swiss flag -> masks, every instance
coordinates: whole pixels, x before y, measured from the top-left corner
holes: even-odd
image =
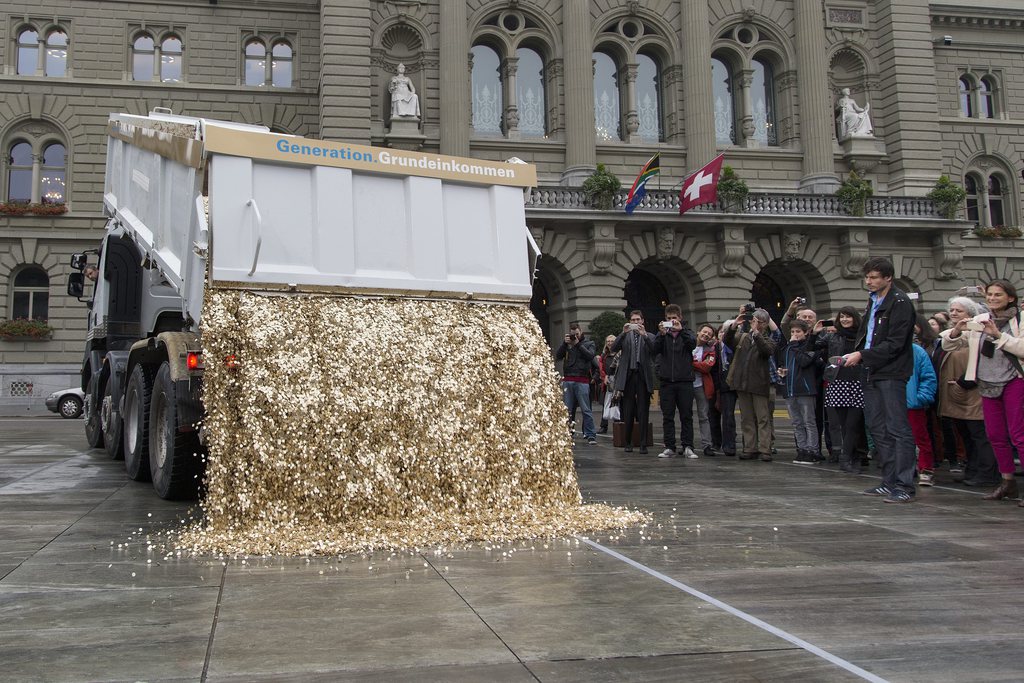
[[[717,156],[710,162],[684,180],[680,193],[680,215],[696,206],[715,202],[717,198],[717,188],[723,162],[724,153]]]

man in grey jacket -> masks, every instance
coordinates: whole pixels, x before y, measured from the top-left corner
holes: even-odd
[[[591,409],[590,390],[591,369],[593,368],[596,349],[594,342],[586,338],[578,323],[572,322],[568,333],[556,352],[556,360],[563,360],[563,398],[568,411],[570,425],[573,421],[577,405],[581,410],[583,417],[583,434],[590,445],[596,445],[596,431]]]
[[[621,412],[625,430],[625,452],[632,452],[632,431],[634,417],[639,421],[638,439],[639,454],[646,454],[648,451],[646,446],[650,404],[654,386],[654,370],[653,361],[655,336],[646,330],[642,313],[638,309],[630,312],[630,322],[625,325],[622,332],[612,345],[612,351],[622,351],[616,375],[614,389],[622,394]]]
[[[742,310],[722,341],[735,350],[727,379],[729,386],[737,392],[743,436],[743,451],[738,458],[747,460],[759,458],[766,462],[772,461],[769,398],[771,387],[769,372],[769,361],[776,348],[776,343],[769,338],[770,316],[763,308],[751,312]]]

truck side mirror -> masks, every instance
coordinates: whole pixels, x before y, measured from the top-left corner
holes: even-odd
[[[80,272],[69,274],[67,289],[67,295],[80,299],[84,294],[85,283],[85,278],[84,274]]]
[[[85,266],[87,262],[87,254],[83,253],[72,253],[71,260],[70,264],[73,269],[81,271]]]

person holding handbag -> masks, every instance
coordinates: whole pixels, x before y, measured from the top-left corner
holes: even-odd
[[[609,424],[613,424],[620,418],[620,411],[617,402],[613,406],[615,376],[621,352],[612,352],[611,348],[616,339],[615,335],[607,335],[601,356],[599,357],[604,378],[604,394],[602,418],[598,433],[603,434],[608,432]]]
[[[989,313],[983,313],[970,320],[960,320],[942,335],[942,349],[952,352],[966,345],[969,352],[964,378],[966,382],[976,381],[982,398],[982,407],[987,435],[995,455],[1001,477],[999,485],[983,498],[991,501],[1018,497],[1019,491],[1014,475],[1015,469],[1011,442],[1019,454],[1024,453],[1024,368],[1021,361],[1024,357],[1024,316],[1019,309],[1019,301],[1016,288],[1008,280],[996,279],[986,285],[985,295]]]

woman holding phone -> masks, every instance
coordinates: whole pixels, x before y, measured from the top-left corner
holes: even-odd
[[[986,432],[995,455],[1001,477],[1000,485],[984,498],[991,500],[1018,497],[1018,487],[1014,477],[1015,468],[1011,443],[1019,453],[1024,453],[1024,369],[1021,362],[1024,357],[1024,315],[1020,312],[1017,290],[1008,280],[999,279],[989,282],[984,291],[989,312],[978,315],[970,320],[960,320],[942,335],[942,348],[951,352],[966,346],[969,350],[964,378],[966,382],[976,381],[981,395]]]

